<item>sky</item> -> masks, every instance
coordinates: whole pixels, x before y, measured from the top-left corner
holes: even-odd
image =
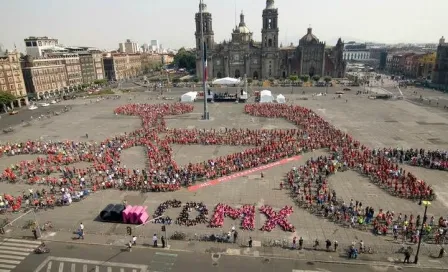
[[[13,49],[15,43],[20,51],[24,51],[24,38],[31,36],[47,36],[58,39],[64,45],[97,47],[101,49],[118,49],[118,43],[130,38],[141,44],[158,39],[164,48],[194,47],[195,43],[194,35],[195,29],[194,15],[199,9],[199,0],[78,0],[74,1],[62,0],[0,0],[0,6],[3,11],[0,17],[0,42],[4,49]],[[306,33],[306,29],[311,25],[314,34],[322,41],[332,44],[341,36],[343,40],[370,41],[385,43],[437,43],[441,35],[448,36],[448,21],[446,15],[448,8],[448,0],[321,0],[317,1],[291,0],[274,0],[279,13],[279,40],[284,44],[296,43]],[[261,39],[262,10],[266,7],[266,0],[204,0],[208,7],[208,11],[212,13],[215,42],[230,39],[232,30],[235,25],[235,14],[239,23],[239,14],[244,11],[246,24],[253,33],[256,41]]]

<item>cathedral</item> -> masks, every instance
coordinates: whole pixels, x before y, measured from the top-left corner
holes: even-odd
[[[308,28],[306,33],[300,40],[298,46],[292,46],[285,47],[279,44],[278,10],[274,5],[274,0],[267,0],[262,16],[262,42],[257,42],[252,39],[253,34],[246,25],[243,12],[241,13],[239,25],[233,29],[231,40],[220,43],[215,43],[212,21],[212,14],[207,11],[207,6],[203,3],[199,7],[202,12],[204,44],[207,50],[207,74],[209,78],[233,77],[238,78],[246,76],[254,79],[287,78],[292,75],[329,76],[336,78],[344,77],[346,64],[343,58],[344,43],[339,39],[336,45],[332,48],[326,48],[325,42],[321,42],[312,32],[312,27]],[[198,77],[202,79],[203,67],[201,60],[202,55],[201,30],[201,15],[200,11],[195,15],[196,29],[195,33],[197,58],[196,73]]]

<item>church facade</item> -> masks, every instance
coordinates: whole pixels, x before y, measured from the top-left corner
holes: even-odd
[[[278,9],[274,7],[274,0],[267,0],[262,16],[262,41],[257,42],[252,39],[253,34],[246,25],[244,14],[241,13],[239,25],[233,29],[231,40],[220,43],[215,43],[212,21],[212,14],[207,11],[206,3],[199,7],[202,12],[204,42],[207,50],[207,74],[209,78],[233,77],[238,78],[246,76],[254,79],[287,78],[292,75],[329,76],[336,78],[344,77],[346,64],[343,58],[344,43],[339,39],[336,45],[330,49],[312,33],[312,29],[308,28],[307,33],[300,40],[298,46],[283,47],[279,42]],[[196,64],[196,75],[201,79],[203,74],[201,32],[201,12],[195,14],[196,32],[195,31],[197,59]]]

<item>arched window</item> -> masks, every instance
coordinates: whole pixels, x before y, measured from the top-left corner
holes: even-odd
[[[240,78],[241,77],[240,72],[237,68],[235,71],[235,78]]]
[[[253,73],[253,79],[258,79],[258,73],[259,72],[255,71]]]
[[[218,78],[222,78],[222,73],[220,72],[217,73],[217,78],[220,79]]]
[[[268,47],[272,47],[272,39],[269,39],[268,42]]]

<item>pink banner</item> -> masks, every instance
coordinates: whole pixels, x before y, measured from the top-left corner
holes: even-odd
[[[288,158],[276,162],[265,165],[250,169],[230,175],[206,182],[190,186],[188,189],[191,192],[196,191],[204,187],[206,187],[216,185],[220,183],[226,182],[236,178],[254,173],[260,171],[264,170],[280,165],[288,163],[294,161],[298,160],[302,157],[300,156],[296,156]]]

